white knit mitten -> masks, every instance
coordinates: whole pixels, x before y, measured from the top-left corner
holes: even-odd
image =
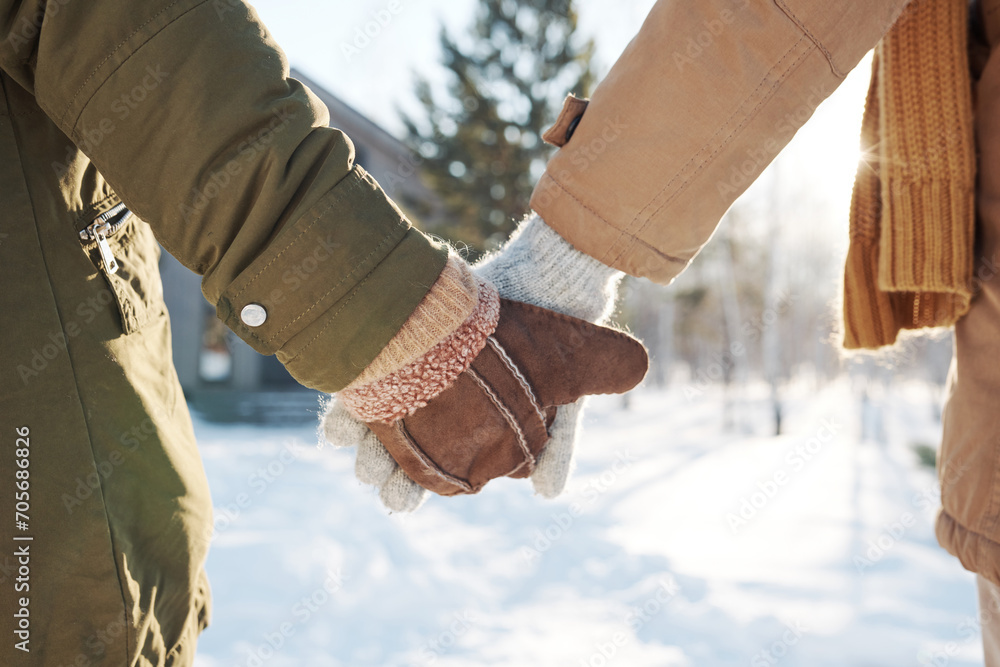
[[[604,323],[613,310],[618,284],[623,274],[576,250],[533,213],[518,228],[503,248],[487,257],[472,268],[475,273],[495,285],[501,297],[532,304],[595,323]],[[406,476],[371,431],[351,415],[340,401],[335,398],[329,402],[322,421],[322,436],[333,445],[359,446],[355,469],[358,479],[379,488],[381,501],[391,510],[404,512],[417,510],[429,493]],[[548,498],[556,497],[563,491],[572,467],[577,429],[581,419],[585,398],[560,408],[550,429],[550,439],[540,455],[531,478],[536,492]]]
[[[355,463],[355,475],[360,482],[377,487],[381,501],[390,511],[411,512],[418,509],[430,493],[408,478],[379,440],[365,424],[351,415],[342,403],[334,397],[327,404],[321,423],[321,437],[331,444],[344,447],[357,446],[357,457]]]
[[[603,324],[612,314],[622,273],[575,249],[537,215],[533,214],[520,225],[506,245],[474,266],[473,271],[494,284],[503,298],[529,303],[594,323]],[[578,427],[581,421],[586,396],[575,403],[558,408],[556,417],[549,431],[550,439],[539,456],[531,478],[535,491],[548,499],[562,494],[572,468]]]

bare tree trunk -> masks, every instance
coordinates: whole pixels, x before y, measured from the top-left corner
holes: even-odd
[[[674,331],[676,312],[676,306],[673,291],[667,291],[662,305],[658,313],[658,338],[661,352],[658,367],[658,386],[665,387],[671,379],[671,371],[673,367],[675,350]]]
[[[779,237],[781,215],[780,176],[777,162],[774,166],[770,206],[769,237],[772,241],[768,246],[768,260],[765,287],[764,312],[762,314],[762,357],[765,377],[770,387],[770,397],[774,422],[774,435],[781,435],[782,421],[782,409],[779,390],[780,368],[780,328],[778,320],[779,313],[778,273],[779,254],[774,244]]]
[[[721,362],[723,367],[724,395],[724,404],[723,417],[725,430],[732,430],[735,422],[734,415],[737,399],[732,396],[734,380],[740,382],[743,365],[741,356],[736,352],[746,347],[736,347],[737,342],[743,345],[740,340],[741,317],[738,296],[738,288],[733,270],[731,239],[727,236],[723,241],[725,250],[719,265],[719,281],[721,293],[726,334],[726,345]]]

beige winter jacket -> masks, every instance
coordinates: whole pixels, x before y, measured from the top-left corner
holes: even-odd
[[[701,0],[689,3],[659,0],[639,32],[588,103],[571,99],[546,138],[561,146],[535,189],[530,205],[575,247],[628,273],[666,284],[683,270],[709,238],[725,212],[889,28],[907,4],[904,0]],[[956,354],[950,381],[939,470],[943,508],[936,523],[940,543],[967,567],[1000,585],[1000,417],[995,405],[1000,387],[1000,282],[993,279],[1000,245],[1000,57],[988,49],[1000,41],[1000,0],[987,0],[974,10],[985,35],[988,60],[976,67],[976,130],[981,163],[977,208],[980,221],[976,292],[971,310],[956,326]]]

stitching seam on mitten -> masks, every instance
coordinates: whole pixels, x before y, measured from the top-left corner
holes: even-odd
[[[494,350],[500,359],[519,383],[527,396],[542,424],[545,431],[546,419],[538,400],[533,390],[521,372],[519,368],[510,357],[506,351],[494,337],[490,336],[486,341]]]
[[[465,490],[468,493],[472,493],[473,489],[469,483],[444,471],[428,457],[411,436],[407,430],[402,420],[397,421],[397,430],[402,437],[403,443],[421,462],[429,472],[438,477]]]
[[[482,377],[471,368],[467,369],[467,371],[474,381],[479,385],[494,404],[502,416],[503,416],[517,436],[518,443],[525,457],[524,461],[513,470],[509,474],[519,471],[526,463],[529,467],[529,471],[533,471],[535,464],[535,458],[531,453],[525,436],[520,426],[508,407],[502,402],[493,390],[485,381]]]

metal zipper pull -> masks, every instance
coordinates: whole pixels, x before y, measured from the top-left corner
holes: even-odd
[[[119,270],[119,266],[108,241],[108,236],[114,233],[119,229],[130,219],[131,215],[124,203],[120,203],[99,216],[87,227],[78,234],[82,243],[96,242],[104,269],[108,275],[113,275]]]
[[[118,270],[119,266],[112,252],[105,233],[110,225],[106,222],[97,222],[88,227],[87,230],[92,238],[96,241],[103,265],[108,275],[114,275]]]

